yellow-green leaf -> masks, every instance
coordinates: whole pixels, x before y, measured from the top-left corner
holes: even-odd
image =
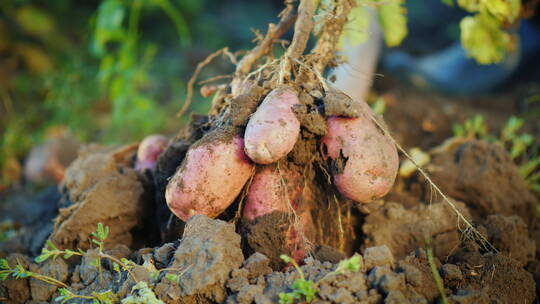
[[[342,49],[345,44],[353,47],[361,44],[368,40],[368,33],[370,18],[370,16],[366,9],[360,6],[358,6],[353,8],[349,14],[347,23],[345,24],[344,29],[340,37],[338,44],[338,48]]]
[[[387,46],[391,47],[398,46],[406,36],[408,31],[407,29],[406,8],[403,6],[404,2],[403,0],[389,0],[380,3],[378,10],[379,21],[382,27],[384,34],[384,39]]]
[[[466,51],[468,56],[474,58],[479,64],[491,64],[501,62],[508,47],[510,42],[510,35],[502,30],[498,21],[487,15],[479,14],[474,16],[469,16],[462,19],[460,23],[461,37],[461,41],[462,45]]]
[[[32,6],[23,6],[16,10],[16,18],[17,22],[22,28],[26,32],[31,35],[38,36],[45,36],[53,32],[55,27],[52,17],[45,12],[39,9]]]
[[[512,22],[518,17],[521,5],[521,0],[458,0],[458,5],[464,9],[470,12],[479,12],[483,14],[488,13],[500,21]]]

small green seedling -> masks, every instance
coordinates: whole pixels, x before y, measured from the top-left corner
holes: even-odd
[[[295,302],[295,300],[299,301],[303,301],[309,303],[314,300],[316,294],[318,290],[316,284],[310,280],[306,280],[304,275],[301,269],[294,259],[286,255],[281,255],[280,258],[287,263],[292,264],[300,275],[300,278],[294,281],[291,287],[292,291],[287,293],[279,293],[279,304],[291,304]]]
[[[446,297],[446,293],[443,281],[438,271],[434,261],[433,252],[431,245],[431,240],[430,236],[425,238],[426,249],[426,253],[428,258],[428,262],[434,279],[438,290],[440,295],[440,303],[443,304],[448,304],[448,301]]]
[[[131,295],[125,298],[120,302],[123,304],[165,304],[160,300],[158,299],[152,290],[147,284],[146,282],[142,281],[135,285],[132,289]]]
[[[335,270],[326,274],[319,282],[314,282],[310,280],[306,280],[304,275],[301,269],[294,259],[286,255],[281,255],[280,258],[287,263],[292,264],[300,275],[300,279],[294,281],[291,287],[292,291],[287,293],[279,293],[279,304],[291,304],[297,301],[309,303],[314,300],[319,288],[318,287],[319,283],[329,276],[341,274],[345,274],[348,272],[356,272],[360,271],[361,265],[361,259],[360,255],[354,254],[351,258],[340,261]]]
[[[462,124],[454,124],[453,129],[454,137],[469,138],[479,138],[484,139],[488,134],[488,130],[487,125],[483,116],[478,114],[473,117],[467,120]]]
[[[93,304],[112,304],[117,303],[118,300],[116,294],[109,290],[102,292],[94,292],[90,295],[87,296],[83,295],[78,295],[72,292],[66,288],[61,288],[58,290],[61,296],[56,297],[55,300],[56,302],[65,303],[71,300],[79,299],[82,300],[91,300]]]
[[[69,249],[63,250],[60,249],[51,242],[53,241],[47,240],[46,244],[42,250],[41,254],[35,258],[35,262],[37,263],[41,263],[51,258],[55,259],[60,256],[67,260],[73,256],[82,256],[85,252],[80,249],[77,250],[79,251],[73,251]]]
[[[354,255],[348,259],[347,259],[340,261],[336,269],[336,270],[332,272],[338,274],[343,274],[347,272],[356,272],[360,271],[361,265],[361,256],[356,254]]]
[[[24,267],[18,259],[15,266],[13,267],[10,266],[8,261],[3,257],[0,261],[0,280],[4,281],[10,277],[10,276],[15,279],[21,279],[32,278],[55,286],[67,288],[67,285],[62,282],[55,279],[54,278],[30,271],[24,268]]]

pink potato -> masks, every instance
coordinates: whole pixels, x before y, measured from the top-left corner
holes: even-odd
[[[147,170],[153,171],[155,169],[158,157],[163,151],[165,149],[168,142],[168,138],[162,135],[152,135],[145,137],[138,147],[136,160],[135,167],[136,170],[141,172]]]
[[[247,195],[247,200],[243,212],[243,217],[251,221],[261,216],[271,213],[275,211],[287,213],[291,211],[290,208],[297,208],[299,199],[302,192],[301,175],[297,171],[281,169],[279,172],[276,166],[273,165],[264,167],[258,172],[254,176]],[[291,207],[289,206],[290,201]]]
[[[255,174],[248,192],[246,204],[243,211],[243,217],[248,220],[252,221],[262,216],[275,212],[281,212],[285,214],[290,214],[290,220],[295,221],[292,215],[293,209],[298,217],[297,221],[286,227],[285,234],[285,246],[290,252],[290,254],[298,263],[303,259],[307,251],[307,245],[308,241],[313,239],[313,235],[315,231],[310,211],[308,207],[303,201],[304,190],[303,183],[303,179],[300,173],[295,170],[282,169],[278,171],[277,166],[271,165],[263,168]]]
[[[315,228],[313,223],[313,219],[310,210],[302,210],[297,213],[298,217],[298,221],[296,225],[292,225],[286,233],[285,242],[286,247],[290,250],[292,258],[298,263],[302,261],[309,250],[309,243],[313,240],[314,236]]]
[[[245,150],[248,157],[258,164],[269,164],[275,162],[288,154],[293,148],[297,140],[300,130],[300,123],[292,109],[294,105],[299,104],[299,100],[296,92],[291,87],[283,86],[275,89],[267,95],[249,120],[245,133]]]
[[[212,138],[208,140],[203,139],[190,148],[182,164],[169,182],[166,188],[165,196],[168,207],[177,217],[186,222],[194,214],[203,214],[211,218],[215,218],[225,210],[235,199],[251,176],[254,166],[245,155],[242,137],[226,135],[226,138]]]
[[[334,162],[334,183],[342,195],[357,202],[369,202],[384,196],[391,188],[396,178],[399,162],[396,147],[388,136],[383,133],[369,116],[374,114],[367,104],[361,101],[362,114],[357,118],[346,118],[334,116],[327,119],[328,132],[323,139],[323,143],[327,146],[328,155]]]

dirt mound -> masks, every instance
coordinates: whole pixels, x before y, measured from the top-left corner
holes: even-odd
[[[148,203],[144,196],[144,189],[136,172],[129,165],[135,146],[128,146],[117,150],[109,151],[96,147],[90,147],[81,152],[79,156],[66,171],[66,176],[61,186],[65,193],[64,208],[60,208],[59,215],[55,221],[54,230],[50,237],[51,241],[62,248],[81,249],[87,249],[91,247],[90,235],[95,229],[98,222],[110,227],[110,233],[107,240],[107,244],[125,244],[134,248],[134,237],[131,232],[142,222],[142,218]]]
[[[362,229],[365,236],[364,246],[368,247],[372,246],[387,245],[398,258],[402,258],[419,247],[424,247],[426,237],[431,238],[434,245],[435,257],[444,258],[450,254],[460,243],[460,224],[463,225],[449,205],[443,202],[439,202],[428,205],[420,204],[410,209],[405,209],[402,205],[395,203],[388,203],[378,210],[368,215],[365,219]],[[456,205],[465,218],[470,219],[470,215],[467,209],[463,203],[455,202]]]
[[[183,274],[179,277],[178,284],[159,283],[156,287],[156,294],[168,303],[176,303],[181,299],[181,303],[206,303],[221,302],[226,298],[225,282],[231,272],[242,265],[244,258],[240,246],[240,236],[236,234],[234,225],[218,220],[212,220],[202,215],[192,216],[185,227],[183,239],[175,253],[172,263],[169,268],[176,269]]]
[[[504,255],[512,258],[520,262],[524,265],[534,261],[536,252],[536,244],[534,240],[529,237],[529,233],[526,225],[520,217],[514,216],[490,215],[485,222],[484,225],[487,231],[487,236],[492,245],[500,251]]]
[[[434,156],[428,168],[434,182],[440,186],[441,190],[449,196],[466,203],[472,214],[476,219],[482,219],[492,214],[513,215],[518,215],[530,226],[536,219],[535,207],[538,202],[536,198],[528,189],[524,180],[519,174],[518,169],[503,147],[482,141],[471,141],[455,147],[441,154]]]

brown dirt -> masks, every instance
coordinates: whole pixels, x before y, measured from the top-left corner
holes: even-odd
[[[110,233],[107,240],[107,244],[123,244],[133,247],[137,246],[133,231],[140,227],[149,204],[144,194],[144,188],[136,172],[128,165],[133,151],[132,147],[109,151],[94,147],[90,147],[86,150],[81,152],[79,156],[67,170],[65,179],[60,187],[65,190],[65,207],[59,209],[59,215],[55,220],[54,230],[49,239],[62,248],[78,249],[76,248],[87,249],[91,247],[91,234],[96,228],[97,223],[101,222],[110,228]]]
[[[384,245],[388,246],[397,257],[402,258],[419,247],[423,248],[425,245],[425,238],[427,237],[432,239],[435,255],[440,258],[445,258],[459,245],[461,233],[459,227],[464,225],[458,219],[449,206],[443,202],[439,202],[428,205],[418,205],[410,209],[406,209],[399,203],[387,203],[380,209],[368,215],[365,219],[362,229],[365,236],[364,245],[366,247]],[[466,218],[470,219],[470,215],[464,204],[459,202],[455,202],[458,208]]]
[[[529,190],[524,180],[519,174],[517,167],[502,147],[481,141],[470,141],[458,146],[453,147],[448,151],[434,156],[428,167],[429,172],[434,182],[439,185],[442,191],[451,197],[466,203],[474,218],[478,220],[485,218],[491,214],[518,215],[530,226],[536,219],[536,205],[539,201]]]

